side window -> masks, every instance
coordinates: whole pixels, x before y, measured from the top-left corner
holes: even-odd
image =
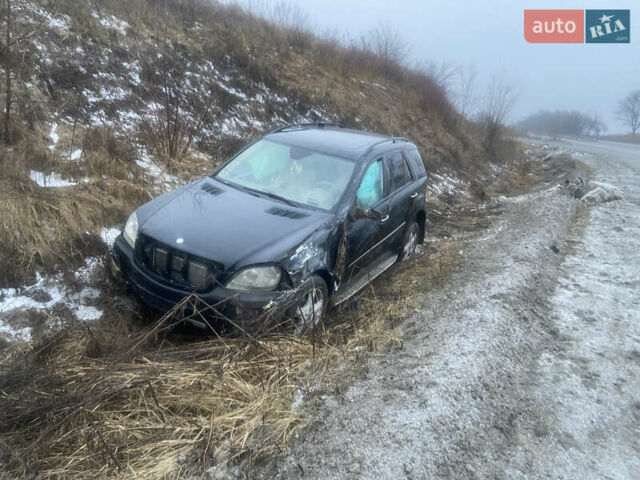
[[[403,156],[400,151],[390,154],[387,160],[390,174],[391,186],[391,191],[396,191],[411,180],[409,171]]]
[[[362,180],[356,196],[356,201],[357,207],[367,211],[370,208],[383,198],[383,173],[382,162],[381,160],[377,160],[369,166]]]
[[[405,151],[405,153],[416,178],[421,178],[427,175],[426,173],[423,161],[419,153],[416,149],[412,149]]]

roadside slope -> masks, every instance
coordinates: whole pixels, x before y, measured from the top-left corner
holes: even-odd
[[[419,146],[429,173],[428,200],[433,210],[485,194],[473,186],[488,184],[507,169],[483,150],[479,133],[459,115],[448,101],[445,89],[432,77],[379,57],[364,48],[348,47],[317,37],[300,28],[270,22],[236,6],[207,0],[138,1],[26,0],[15,4],[15,37],[24,34],[7,55],[22,59],[12,74],[16,107],[11,113],[10,148],[0,151],[0,308],[0,349],[8,343],[34,340],[51,330],[116,316],[108,309],[109,297],[100,261],[131,211],[156,196],[210,173],[235,151],[275,127],[298,122],[340,122],[347,126],[408,137]],[[519,149],[511,145],[505,157],[517,165]]]

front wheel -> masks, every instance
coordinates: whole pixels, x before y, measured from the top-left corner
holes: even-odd
[[[305,282],[301,288],[302,294],[295,311],[296,329],[296,334],[304,334],[316,330],[322,326],[328,307],[328,289],[324,280],[319,275],[314,275]]]
[[[418,241],[419,231],[419,225],[414,221],[409,227],[406,232],[403,241],[402,251],[400,257],[401,261],[408,261],[414,256]]]

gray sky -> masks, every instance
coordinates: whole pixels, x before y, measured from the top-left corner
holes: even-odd
[[[445,0],[290,0],[308,11],[319,32],[334,26],[356,37],[381,23],[397,28],[412,46],[411,55],[413,61],[445,61],[476,67],[479,82],[485,82],[494,75],[501,76],[521,89],[521,94],[509,120],[513,121],[540,109],[560,109],[598,112],[608,126],[610,133],[622,132],[624,128],[614,115],[619,99],[633,89],[640,89],[640,2],[627,0],[558,0],[554,1],[526,0],[469,0],[465,1]],[[631,9],[631,44],[528,44],[523,37],[523,11],[525,9]]]

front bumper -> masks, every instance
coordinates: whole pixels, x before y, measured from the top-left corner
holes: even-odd
[[[115,242],[110,255],[109,266],[112,274],[116,279],[128,283],[143,302],[155,309],[166,312],[194,292],[189,290],[157,279],[135,261],[133,250],[120,235]],[[294,305],[296,300],[296,290],[265,292],[240,292],[229,290],[221,286],[217,286],[207,292],[197,293],[198,297],[210,305],[221,304],[215,308],[225,317],[238,319],[242,313],[250,313],[249,317],[254,319],[274,309],[279,306]]]

